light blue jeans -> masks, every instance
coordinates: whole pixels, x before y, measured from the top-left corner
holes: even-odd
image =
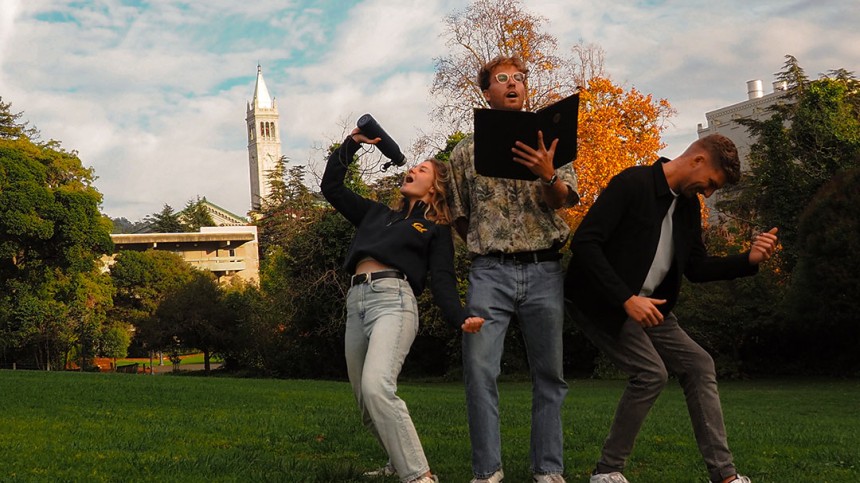
[[[567,385],[563,379],[562,356],[563,296],[563,271],[560,261],[523,263],[505,261],[489,256],[480,256],[473,260],[469,278],[468,313],[486,319],[479,333],[463,335],[463,362],[472,453],[472,470],[477,478],[486,478],[502,467],[498,388],[497,384],[506,331],[513,315],[517,315],[525,341],[533,387],[532,400],[530,454],[532,472],[539,474],[563,474],[563,442],[561,408],[567,392]]]
[[[345,353],[349,379],[365,425],[383,446],[401,481],[412,481],[430,470],[416,431],[404,401],[397,396],[397,379],[403,364],[418,331],[418,313],[416,300],[409,284],[403,280],[388,278],[353,286],[347,294],[347,317],[345,337]]]
[[[644,328],[631,319],[625,321],[616,339],[598,326],[599,322],[587,317],[572,304],[567,303],[572,317],[594,344],[628,376],[628,383],[618,405],[596,469],[598,473],[622,472],[632,451],[637,436],[652,406],[666,385],[670,371],[677,376],[684,393],[696,440],[712,481],[721,481],[737,473],[728,444],[717,384],[715,366],[712,357],[681,328],[674,314],[670,312],[659,326]]]

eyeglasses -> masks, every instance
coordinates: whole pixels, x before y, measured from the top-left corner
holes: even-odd
[[[511,76],[516,82],[523,83],[526,77],[524,73],[520,72],[517,72],[511,75],[504,73],[499,73],[495,75],[495,79],[500,83],[507,83]]]

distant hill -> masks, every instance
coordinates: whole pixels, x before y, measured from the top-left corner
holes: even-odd
[[[133,222],[130,221],[124,217],[117,218],[111,218],[113,225],[111,233],[114,234],[128,234],[145,233],[149,231],[148,229],[150,224],[144,220]]]

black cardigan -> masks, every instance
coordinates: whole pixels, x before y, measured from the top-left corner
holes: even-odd
[[[342,145],[330,155],[320,186],[323,194],[332,206],[357,228],[343,267],[352,275],[360,259],[369,257],[404,272],[416,298],[424,291],[428,270],[430,274],[430,286],[436,304],[441,308],[446,321],[459,329],[467,316],[460,302],[453,265],[454,249],[450,226],[438,225],[424,217],[426,205],[420,201],[414,205],[412,213],[407,216],[407,209],[397,212],[380,203],[362,197],[343,186],[348,167],[361,145],[348,136]]]
[[[565,297],[573,302],[582,312],[611,333],[617,333],[627,317],[622,304],[633,295],[638,295],[653,261],[660,235],[662,221],[673,199],[661,164],[669,160],[661,158],[653,165],[628,168],[614,177],[597,199],[577,229],[571,242],[571,259],[565,281]],[[724,280],[755,274],[759,266],[749,264],[749,252],[725,257],[708,256],[702,238],[700,204],[697,196],[690,198],[680,195],[673,216],[674,255],[670,270],[651,296],[657,299],[667,299],[666,304],[656,306],[666,316],[677,303],[682,274],[692,282]]]

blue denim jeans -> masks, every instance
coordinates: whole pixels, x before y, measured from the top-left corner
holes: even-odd
[[[397,379],[403,364],[418,331],[418,316],[417,303],[409,284],[403,280],[387,278],[354,286],[349,291],[347,297],[347,317],[345,337],[345,353],[349,379],[365,425],[383,446],[401,481],[412,481],[430,470],[416,431],[404,401],[397,396]]]
[[[670,371],[677,376],[682,387],[696,440],[712,481],[720,481],[737,473],[728,446],[718,390],[714,362],[710,355],[679,326],[677,318],[671,312],[659,326],[644,328],[630,319],[623,324],[619,336],[615,338],[599,328],[595,322],[583,314],[569,302],[567,307],[572,317],[596,346],[623,371],[629,376],[628,384],[617,406],[614,418],[597,466],[597,473],[621,472],[633,448],[635,440],[648,413],[667,383]]]
[[[563,442],[561,409],[567,390],[562,368],[563,272],[560,261],[521,263],[481,255],[473,260],[469,278],[468,311],[471,315],[483,317],[485,322],[479,333],[463,335],[463,360],[468,419],[472,449],[472,469],[476,477],[485,478],[502,467],[498,389],[497,385],[506,331],[513,315],[517,315],[525,342],[533,387],[532,400],[530,455],[532,472],[542,474],[563,474]]]

